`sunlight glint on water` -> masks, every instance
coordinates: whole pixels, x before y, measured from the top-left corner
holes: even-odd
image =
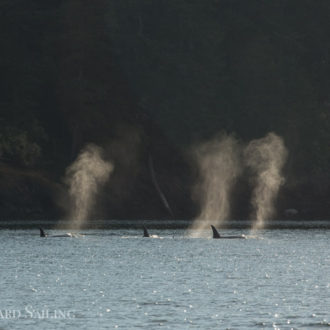
[[[1,312],[3,317],[5,310],[18,310],[22,316],[18,318],[0,318],[0,328],[30,329],[51,328],[120,328],[147,327],[188,328],[192,325],[203,328],[290,328],[309,329],[330,325],[330,281],[329,230],[283,230],[261,231],[255,237],[244,240],[215,240],[204,238],[195,239],[186,237],[183,230],[172,231],[166,230],[148,230],[153,234],[161,235],[161,239],[143,239],[141,231],[133,230],[97,231],[89,230],[83,238],[40,238],[37,230],[0,230],[0,245],[3,252],[1,258]],[[54,317],[56,311],[67,313],[61,317]],[[249,233],[230,230],[223,234]],[[46,310],[50,311],[48,317],[39,317]]]

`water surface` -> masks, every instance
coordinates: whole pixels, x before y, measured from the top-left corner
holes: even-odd
[[[159,239],[142,238],[142,231],[137,229],[95,230],[84,230],[85,236],[77,238],[40,238],[37,229],[8,230],[4,229],[0,231],[1,263],[1,286],[0,329],[64,329],[151,328],[254,329],[278,328],[283,329],[317,329],[330,327],[330,231],[325,229],[293,230],[261,230],[254,236],[249,236],[248,230],[227,229],[223,234],[247,234],[248,240],[214,240],[209,238],[210,232],[203,233],[204,238],[189,238],[183,229],[171,230],[154,229],[149,232],[160,235]],[[62,231],[51,231],[55,234]]]

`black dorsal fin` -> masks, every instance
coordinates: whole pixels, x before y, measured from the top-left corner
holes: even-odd
[[[220,235],[216,229],[212,224],[211,226],[213,233],[213,238],[217,239],[220,238],[221,238]]]
[[[46,237],[47,236],[43,229],[41,228],[39,228],[40,232],[40,237]]]
[[[144,232],[143,237],[150,237],[150,236],[146,227],[144,225],[143,228]]]

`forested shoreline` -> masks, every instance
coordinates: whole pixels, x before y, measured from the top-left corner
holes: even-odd
[[[268,1],[264,0],[209,0],[149,1],[113,0],[79,1],[3,0],[0,5],[0,31],[2,46],[0,57],[0,219],[56,219],[66,216],[68,192],[64,180],[66,170],[88,142],[104,148],[105,157],[115,164],[113,175],[98,197],[92,217],[112,219],[190,219],[196,216],[199,206],[192,193],[198,173],[190,154],[194,145],[225,132],[244,144],[273,132],[282,137],[289,153],[283,172],[287,182],[281,187],[277,202],[277,218],[283,218],[285,209],[298,209],[297,219],[330,219],[330,213],[330,147],[330,2],[325,0]],[[247,178],[242,177],[233,195],[235,210],[231,217],[244,219],[248,216],[251,191]],[[157,193],[150,170],[150,158],[159,184],[173,210],[173,216],[169,213]]]

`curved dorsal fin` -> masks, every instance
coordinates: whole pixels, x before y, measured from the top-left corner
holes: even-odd
[[[47,236],[43,229],[41,228],[39,228],[40,232],[40,237],[46,237]]]
[[[146,227],[144,225],[143,228],[144,232],[143,237],[150,237],[150,236]]]
[[[216,238],[221,238],[220,234],[218,232],[214,226],[212,224],[211,226],[213,233],[213,238],[218,239]]]

